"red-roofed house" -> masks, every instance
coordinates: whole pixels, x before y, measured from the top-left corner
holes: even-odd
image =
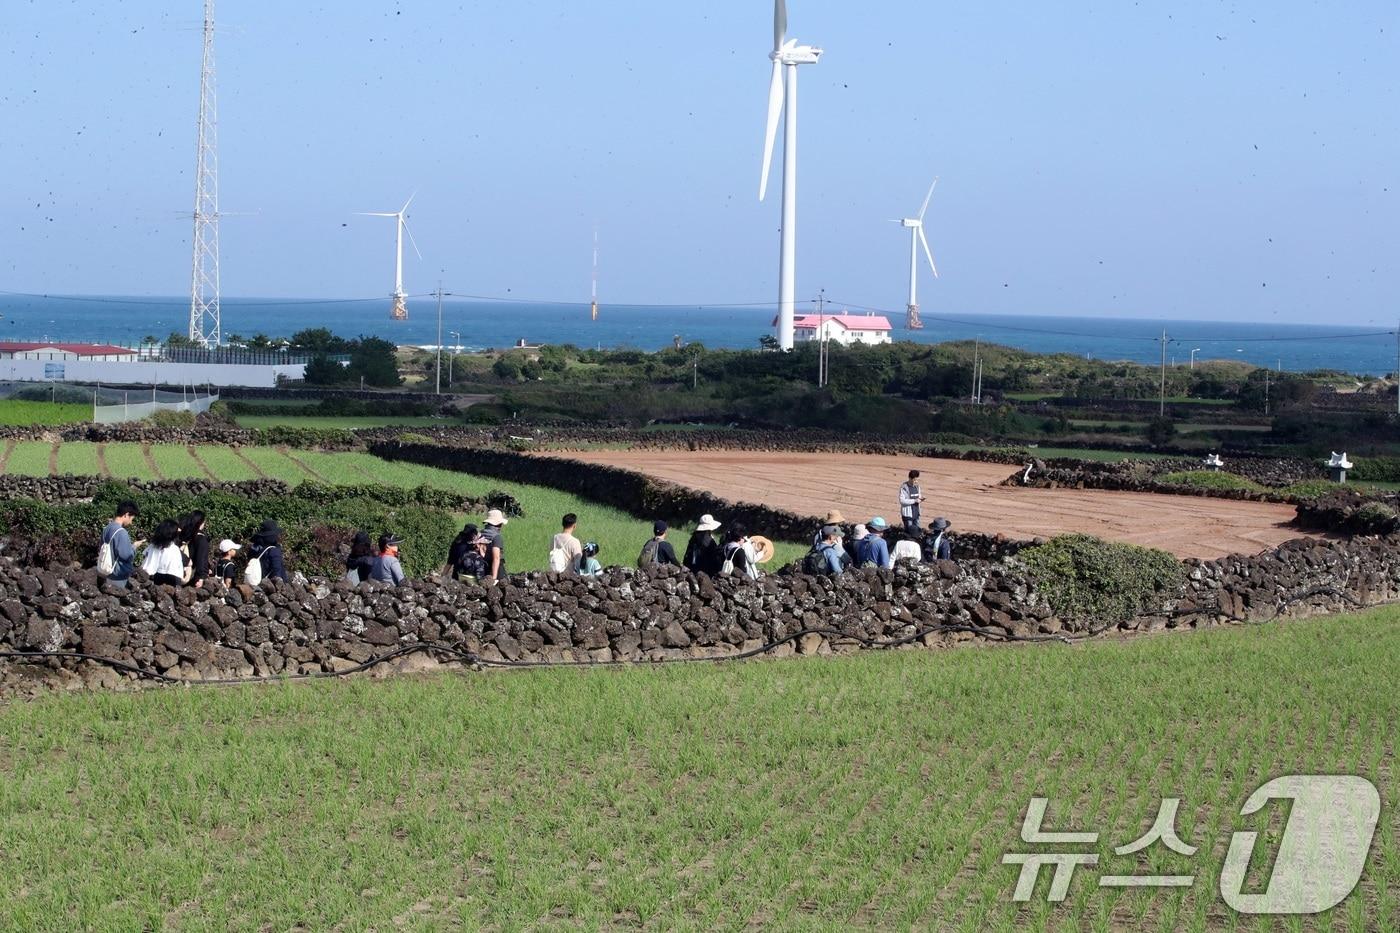
[[[873,314],[860,315],[844,314],[799,314],[794,317],[794,343],[818,341],[822,338],[844,345],[859,344],[875,345],[892,343],[892,326],[886,316]],[[778,326],[776,318],[772,324]]]
[[[51,361],[132,362],[138,360],[138,350],[111,345],[63,343],[40,343],[0,341],[0,359],[13,359]]]

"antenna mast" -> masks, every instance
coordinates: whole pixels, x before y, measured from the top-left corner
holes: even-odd
[[[598,295],[598,232],[595,225],[593,251],[592,289],[591,296],[591,320],[597,321],[599,316]]]
[[[188,337],[205,347],[217,347],[221,341],[218,209],[217,124],[214,48],[214,0],[204,0],[203,51],[199,114],[193,242],[191,307]]]

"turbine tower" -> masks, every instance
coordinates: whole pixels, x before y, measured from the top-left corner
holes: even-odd
[[[403,285],[403,241],[406,232],[415,252],[421,261],[422,257],[406,221],[406,211],[416,195],[416,191],[398,212],[357,212],[362,216],[389,217],[396,218],[396,243],[395,282],[391,312],[391,320],[402,321],[409,319],[406,303],[406,295]]]
[[[823,50],[812,46],[802,46],[786,38],[787,16],[785,0],[774,0],[774,48],[770,56],[773,66],[770,88],[762,172],[759,195],[761,201],[765,198],[775,142],[779,115],[784,116],[784,145],[782,179],[782,218],[780,232],[778,339],[780,350],[791,350],[794,342],[797,148],[797,65],[817,63]]]
[[[214,0],[204,0],[203,49],[199,115],[193,243],[191,307],[188,335],[191,340],[205,347],[217,347],[221,341],[217,140],[217,117],[214,52]]]
[[[917,217],[893,221],[910,230],[911,239],[910,254],[909,291],[906,320],[906,328],[912,330],[922,329],[924,325],[920,317],[917,296],[918,254],[921,245],[934,277],[938,278],[938,272],[923,229],[923,220],[929,205],[933,191],[939,179],[935,178],[930,188]]]
[[[598,232],[595,226],[593,249],[592,289],[591,298],[591,320],[597,321],[599,316],[598,295]]]

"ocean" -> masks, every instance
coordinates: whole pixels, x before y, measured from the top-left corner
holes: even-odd
[[[1396,371],[1395,332],[1373,327],[1019,315],[938,315],[926,309],[924,330],[904,331],[902,313],[886,313],[895,327],[894,339],[928,343],[976,339],[1037,352],[1072,354],[1100,360],[1126,360],[1154,364],[1160,360],[1160,334],[1167,330],[1169,361],[1184,366],[1197,347],[1196,359],[1232,359],[1292,371],[1331,369],[1376,376]],[[531,343],[570,343],[585,347],[657,349],[670,345],[676,337],[715,348],[757,348],[760,335],[771,333],[772,309],[722,306],[601,306],[599,321],[593,322],[586,305],[447,299],[443,305],[443,344],[470,349],[509,347],[521,339]],[[188,299],[166,298],[29,296],[0,293],[0,340],[41,340],[137,344],[146,336],[162,337],[187,328]],[[324,327],[344,337],[377,336],[405,345],[437,344],[436,300],[422,297],[409,300],[410,320],[401,323],[388,319],[389,299],[317,300],[223,299],[223,334],[286,336],[303,328]]]

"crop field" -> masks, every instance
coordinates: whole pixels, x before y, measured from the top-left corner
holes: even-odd
[[[1098,643],[904,652],[714,665],[541,670],[53,697],[0,708],[0,929],[405,929],[563,927],[909,929],[1386,930],[1400,926],[1400,879],[1395,752],[1400,733],[1400,609],[1355,616]],[[1285,801],[1252,818],[1237,815],[1250,792],[1281,774],[1361,774],[1379,787],[1385,806],[1359,888],[1337,908],[1302,925],[1233,914],[1218,896],[1223,857],[1235,830],[1262,829],[1252,882],[1264,883],[1281,832]],[[1001,856],[1036,849],[1018,838],[1030,797],[1049,798],[1045,829],[1100,833],[1097,844],[1050,847],[1098,853],[1099,865],[1077,870],[1063,904],[1047,903],[1048,868],[1027,904],[1012,901],[1018,870]],[[1178,856],[1159,843],[1134,856],[1112,851],[1147,832],[1164,797],[1181,798],[1175,831],[1197,854]],[[1104,875],[1194,875],[1191,888],[1106,889],[1097,880]]]
[[[10,399],[2,399],[0,403],[0,425],[9,426],[61,426],[92,421],[94,408],[89,404],[58,403],[43,401],[33,401]]]
[[[335,453],[263,447],[236,448],[200,444],[193,452],[183,445],[73,442],[59,444],[55,471],[87,475],[106,475],[118,478],[159,479],[212,477],[225,482],[265,477],[279,479],[294,485],[308,480],[345,485],[373,483],[411,488],[424,485],[480,497],[497,490],[516,496],[526,513],[510,521],[506,535],[508,568],[517,571],[545,569],[550,537],[559,530],[559,519],[570,511],[580,516],[578,538],[600,543],[599,560],[605,565],[632,565],[644,541],[650,536],[650,524],[618,510],[547,487],[510,483],[429,467],[385,461],[365,453]],[[49,475],[53,445],[46,442],[8,442],[4,472],[35,476]],[[798,544],[778,543],[773,568],[799,558],[806,548]],[[690,528],[676,528],[670,536],[679,556],[683,552]],[[479,523],[481,516],[460,516]]]

